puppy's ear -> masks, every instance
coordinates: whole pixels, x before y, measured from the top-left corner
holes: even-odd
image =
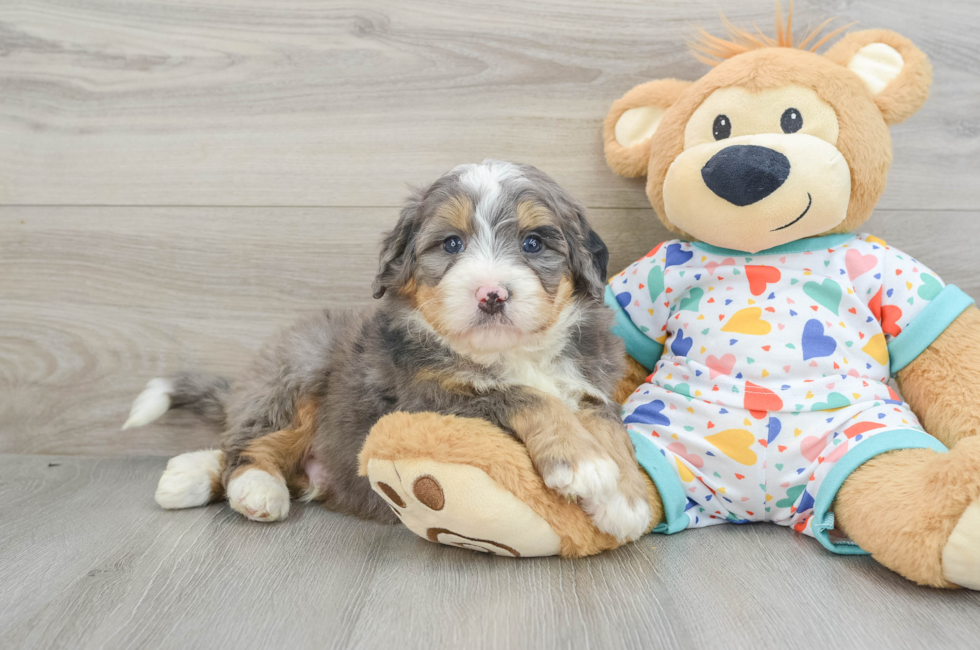
[[[886,122],[889,126],[899,123],[916,113],[927,99],[932,79],[932,69],[927,56],[907,38],[889,30],[866,30],[848,34],[825,53],[827,58],[849,69],[860,77],[872,95]]]
[[[387,234],[383,240],[378,272],[373,284],[373,298],[380,298],[390,289],[402,286],[410,279],[414,270],[416,257],[414,244],[421,220],[420,213],[421,194],[416,190],[412,197],[401,211],[399,219],[394,229]]]
[[[570,263],[576,288],[602,301],[609,258],[608,249],[599,235],[593,230],[588,222],[585,209],[581,206],[575,206],[576,217],[578,229],[569,242]]]
[[[607,163],[616,173],[626,177],[638,177],[647,174],[652,137],[656,131],[665,112],[692,83],[674,79],[661,79],[637,85],[613,104],[605,120],[603,130]]]

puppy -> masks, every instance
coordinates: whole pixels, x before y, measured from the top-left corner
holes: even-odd
[[[644,533],[651,517],[645,488],[617,405],[609,398],[625,368],[622,342],[610,332],[612,314],[602,303],[608,254],[605,245],[587,223],[585,208],[542,172],[529,166],[487,160],[483,164],[459,166],[410,199],[384,242],[374,286],[375,308],[361,311],[326,311],[295,325],[264,349],[248,375],[233,387],[221,379],[186,373],[152,381],[135,402],[125,428],[146,424],[172,408],[188,408],[223,428],[221,450],[193,452],[170,459],[155,496],[163,508],[197,507],[226,495],[233,509],[256,521],[275,521],[287,516],[291,497],[322,501],[329,509],[385,522],[398,521],[387,504],[357,472],[357,456],[373,424],[392,411],[429,411],[488,420],[521,440],[547,486],[580,503],[599,529],[624,540]]]

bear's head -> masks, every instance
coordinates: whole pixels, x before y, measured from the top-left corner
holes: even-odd
[[[932,79],[928,58],[906,38],[886,30],[860,31],[846,35],[822,55],[814,53],[835,31],[815,43],[816,31],[794,48],[790,28],[777,17],[777,39],[732,28],[731,41],[704,34],[694,50],[700,59],[716,67],[696,82],[662,79],[640,84],[614,103],[603,126],[607,163],[619,174],[629,177],[647,176],[646,192],[654,209],[667,228],[681,236],[719,246],[753,253],[805,237],[851,231],[867,220],[883,192],[891,160],[890,127],[913,115],[925,102]]]

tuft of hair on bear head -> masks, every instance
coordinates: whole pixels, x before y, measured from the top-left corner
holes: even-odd
[[[821,36],[824,31],[837,17],[829,18],[815,28],[808,30],[798,43],[794,45],[793,26],[793,4],[791,0],[785,24],[783,20],[781,4],[777,1],[775,5],[775,37],[766,34],[753,22],[754,32],[734,25],[722,12],[720,18],[730,35],[727,39],[712,35],[703,28],[699,28],[697,39],[687,42],[692,54],[701,62],[713,67],[728,59],[752,50],[771,47],[794,48],[814,52],[856,23],[851,23],[837,27]]]

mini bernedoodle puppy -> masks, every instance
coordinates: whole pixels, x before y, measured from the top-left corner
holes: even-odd
[[[357,471],[357,456],[373,424],[392,411],[427,411],[486,419],[522,440],[546,485],[580,504],[599,529],[620,539],[637,538],[647,529],[651,515],[645,487],[616,403],[609,399],[624,369],[624,345],[610,331],[612,315],[602,302],[608,253],[604,244],[587,222],[585,208],[541,171],[527,165],[487,161],[458,167],[409,199],[393,231],[386,236],[374,285],[375,307],[358,311],[325,311],[286,330],[265,348],[246,377],[231,386],[223,379],[188,373],[151,381],[135,402],[125,428],[147,424],[172,408],[186,408],[223,428],[221,450],[187,453],[170,460],[155,497],[163,508],[195,507],[226,496],[232,508],[255,521],[275,521],[287,516],[291,497],[322,501],[328,509],[391,523],[398,518]]]

